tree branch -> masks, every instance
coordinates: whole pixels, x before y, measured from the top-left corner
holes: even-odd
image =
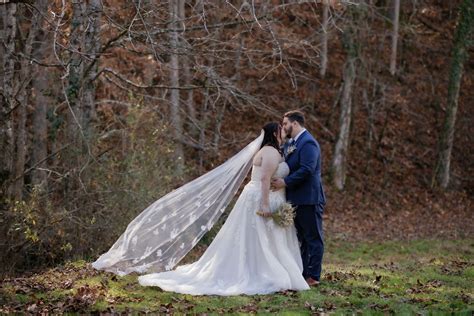
[[[185,90],[196,89],[205,88],[205,86],[189,85],[191,86],[177,86],[177,87],[165,85],[145,85],[137,83],[134,82],[124,77],[120,74],[109,68],[103,68],[97,75],[94,79],[94,80],[102,73],[109,73],[113,75],[115,77],[128,84],[137,88],[144,89],[152,88],[165,89],[170,89]]]

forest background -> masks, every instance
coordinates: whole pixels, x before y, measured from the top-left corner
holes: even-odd
[[[474,103],[473,14],[472,1],[411,0],[303,1],[227,1],[73,0],[7,0],[0,4],[2,36],[0,71],[2,78],[1,102],[0,157],[0,266],[2,275],[14,275],[80,258],[90,259],[107,250],[133,218],[154,200],[225,161],[258,135],[263,123],[281,120],[283,112],[298,109],[306,113],[307,127],[322,147],[324,183],[328,202],[324,216],[326,237],[336,240],[472,239],[474,230],[472,207],[474,188]]]

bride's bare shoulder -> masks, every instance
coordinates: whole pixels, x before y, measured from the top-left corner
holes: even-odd
[[[256,166],[260,166],[262,163],[263,159],[268,160],[266,159],[277,160],[279,161],[281,156],[277,149],[271,146],[263,146],[257,153],[254,158],[253,163]]]
[[[264,146],[260,151],[263,158],[266,159],[272,159],[280,160],[281,155],[279,151],[275,148],[271,146]]]

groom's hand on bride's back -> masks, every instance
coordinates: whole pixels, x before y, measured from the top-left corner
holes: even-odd
[[[272,191],[276,191],[286,187],[285,181],[281,178],[276,178],[271,180],[271,189]]]

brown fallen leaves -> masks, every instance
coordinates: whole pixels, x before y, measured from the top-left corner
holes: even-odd
[[[75,292],[73,288],[78,279],[99,275],[99,272],[93,269],[89,266],[83,267],[77,267],[71,264],[67,264],[63,267],[58,267],[42,273],[22,278],[10,278],[4,279],[0,285],[0,313],[10,313],[27,312],[37,314],[42,314],[72,312],[82,311],[93,305],[99,298],[104,297],[106,290],[103,284],[96,286],[85,285],[79,286]],[[54,299],[45,300],[40,298],[44,293],[51,293],[58,290],[70,290],[71,295],[66,297],[58,297]],[[27,296],[30,299],[25,303],[7,304],[8,298],[17,295]]]
[[[443,282],[439,280],[431,280],[425,283],[422,283],[418,278],[417,283],[417,284],[413,286],[406,290],[406,293],[409,294],[430,293],[436,288],[438,288],[443,285]]]
[[[441,267],[441,271],[443,274],[450,275],[461,275],[466,268],[471,267],[474,265],[470,262],[457,260],[453,260],[446,263]]]
[[[66,298],[59,298],[55,300],[48,300],[36,299],[35,301],[26,303],[20,303],[13,305],[2,305],[0,308],[0,313],[10,313],[27,312],[35,314],[46,314],[53,313],[55,314],[69,312],[79,312],[87,310],[90,306],[94,305],[99,298],[104,297],[105,293],[102,287],[92,287],[88,285],[85,285],[78,288],[76,293]],[[35,299],[36,294],[32,293],[30,297]],[[21,290],[16,289],[15,288],[15,293],[21,293]]]
[[[409,240],[427,238],[446,238],[450,239],[467,238],[474,236],[474,217],[472,213],[472,198],[460,192],[451,192],[438,195],[432,192],[420,191],[414,190],[402,198],[391,196],[391,193],[387,192],[388,196],[375,198],[371,196],[372,192],[363,192],[359,195],[349,192],[336,192],[328,190],[328,203],[325,208],[324,219],[324,228],[326,235],[334,239],[357,241],[399,240]]]

